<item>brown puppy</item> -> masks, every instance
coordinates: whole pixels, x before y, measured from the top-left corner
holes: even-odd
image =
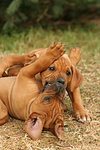
[[[40,102],[46,97],[43,97],[45,90],[48,86],[52,86],[53,83],[58,83],[66,88],[67,88],[68,92],[73,104],[73,108],[77,119],[78,118],[80,117],[84,122],[84,117],[86,120],[90,120],[90,116],[89,115],[85,110],[82,103],[78,87],[81,83],[83,79],[83,77],[77,69],[72,65],[71,61],[73,61],[73,64],[76,65],[80,59],[80,56],[79,58],[74,60],[72,54],[75,50],[75,54],[77,53],[77,49],[72,49],[70,53],[69,58],[67,55],[63,55],[65,46],[60,43],[54,44],[56,43],[52,43],[49,48],[44,49],[41,50],[42,52],[43,53],[39,52],[40,50],[36,51],[36,55],[34,57],[33,52],[32,52],[23,56],[24,55],[18,56],[13,56],[7,57],[2,61],[0,63],[1,68],[0,69],[1,77],[5,69],[9,67],[17,64],[21,64],[23,65],[29,61],[32,60],[29,64],[28,66],[22,68],[19,73],[17,77],[3,78],[0,79],[0,109],[2,113],[0,115],[0,124],[1,124],[5,123],[8,119],[8,113],[12,116],[20,119],[27,120],[26,123],[25,127],[26,131],[31,137],[34,140],[39,138],[41,134],[42,128],[44,127],[51,130],[57,135],[58,135],[58,138],[62,137],[62,133],[63,129],[58,128],[64,124],[59,121],[54,122],[55,118],[58,120],[60,115],[62,116],[62,114],[58,108],[62,109],[60,108],[62,107],[58,104],[54,103],[54,107],[53,106],[52,104],[50,109],[47,104],[46,109],[48,110],[44,111],[44,107],[42,107],[43,103]],[[56,116],[55,113],[54,114],[52,118],[49,114],[51,111],[55,112],[59,112],[61,114],[56,113]],[[53,97],[58,94],[54,94],[52,98],[54,102],[58,100],[58,99]],[[36,77],[36,76],[40,71],[41,73],[41,78]],[[42,88],[44,89],[44,93],[40,94]],[[63,95],[61,91],[59,95]],[[80,52],[79,48],[78,50],[78,54]],[[62,98],[62,102],[63,100],[63,96],[61,96]],[[40,130],[35,130],[38,128]],[[57,109],[55,106],[56,105],[57,105]],[[53,90],[52,92],[49,92],[52,94]],[[61,101],[60,99],[60,103],[61,105]]]
[[[72,67],[70,68],[73,68],[72,71],[73,76],[75,74],[74,78],[72,79],[73,81],[71,85],[71,83],[67,84],[67,85],[66,89],[72,102],[73,108],[75,115],[76,119],[82,122],[89,121],[91,120],[91,117],[84,108],[83,105],[81,98],[79,86],[78,82],[80,83],[83,79],[82,74],[79,81],[77,80],[79,72],[78,74],[77,72],[79,71],[73,66],[76,66],[80,60],[81,58],[81,52],[79,48],[72,48],[70,51],[69,56],[66,54],[65,53],[62,57],[49,67],[49,69],[45,70],[43,74],[42,72],[40,77],[40,74],[35,75],[36,79],[41,82],[47,83],[46,81],[46,79],[48,75],[48,79],[49,82],[54,82],[54,80],[57,80],[57,78],[65,76],[64,79],[66,82],[66,71],[67,71],[66,67],[68,64],[69,63]],[[30,64],[41,57],[41,55],[45,54],[47,48],[43,48],[35,50],[34,50],[24,55],[16,55],[8,56],[4,57],[4,58],[0,63],[1,68],[0,69],[0,75],[3,76],[13,76],[18,74],[21,68],[22,68],[25,66]],[[10,67],[10,66],[14,66],[9,69],[7,74],[4,72],[6,69]],[[51,81],[49,81],[49,80],[53,80]],[[77,85],[76,87],[74,86]],[[17,67],[16,65],[17,63]],[[52,67],[53,66],[55,67]]]
[[[34,50],[24,55],[17,55],[19,56],[14,55],[5,57],[1,62],[1,66],[4,66],[0,68],[1,75],[4,76],[14,76],[18,75],[19,72],[21,68],[23,68],[25,66],[30,64],[40,57],[41,57],[42,53],[43,55],[47,49],[48,48],[43,48],[35,50]],[[63,76],[65,74],[66,70],[66,66],[70,61],[70,64],[76,66],[80,60],[81,58],[81,51],[80,49],[76,47],[71,49],[69,55],[65,54],[61,57],[62,58],[58,60],[52,65],[55,66],[56,66],[56,70],[52,68],[51,67],[52,72],[51,72],[49,67],[49,79],[47,80],[50,80],[56,76],[55,80],[56,78],[57,80],[58,76]],[[74,87],[76,83],[73,80],[73,84],[72,86],[73,90],[71,90],[70,85],[69,83],[66,88],[66,89],[72,102],[73,108],[75,115],[76,119],[82,122],[90,121],[91,120],[91,116],[85,110],[83,106],[82,99],[81,101],[80,89],[78,88],[74,88]],[[48,69],[47,69],[44,77],[43,77],[43,74],[41,79],[40,73],[35,76],[41,83],[43,78],[47,78],[46,77],[46,74]],[[4,72],[8,67],[8,63],[10,67],[11,66],[14,66],[8,69],[8,73],[7,74]],[[75,80],[75,81],[77,80],[77,76]],[[64,66],[64,62],[65,64],[65,69]],[[60,74],[56,73],[59,72],[60,72]],[[79,86],[77,83],[77,87]],[[20,65],[15,65],[18,64]],[[65,59],[66,57],[66,61]],[[62,67],[59,67],[60,66]],[[74,71],[74,68],[73,69]],[[78,84],[78,81],[77,82]]]

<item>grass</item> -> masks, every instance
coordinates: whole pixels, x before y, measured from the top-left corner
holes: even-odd
[[[60,41],[67,45],[66,46],[67,53],[69,52],[70,48],[75,47],[80,47],[82,51],[82,59],[77,67],[82,73],[84,77],[84,80],[80,88],[81,90],[81,94],[85,108],[89,111],[92,116],[93,120],[89,123],[82,124],[76,121],[74,117],[71,102],[67,96],[65,102],[68,106],[68,110],[64,114],[64,132],[65,134],[63,140],[59,140],[49,132],[42,132],[42,135],[39,141],[32,141],[29,136],[25,133],[24,126],[24,122],[16,119],[10,118],[8,122],[0,127],[0,150],[7,150],[70,150],[68,149],[77,150],[87,150],[85,149],[92,150],[100,150],[100,34],[99,30],[95,29],[91,30],[83,29],[77,29],[71,30],[71,28],[67,28],[69,29],[64,31],[58,30],[54,32],[50,30],[46,31],[42,29],[34,29],[32,28],[27,31],[20,33],[12,32],[10,36],[5,35],[5,34],[0,36],[0,60],[4,55],[15,54],[21,54],[32,50],[38,48],[44,47],[48,47],[52,41]]]
[[[0,35],[0,51],[4,53],[21,53],[29,51],[32,49],[34,49],[44,47],[48,47],[52,41],[58,42],[56,41],[61,41],[66,44],[66,49],[69,51],[70,48],[73,47],[81,47],[82,50],[83,48],[85,52],[87,52],[89,51],[94,54],[97,52],[100,52],[100,48],[99,50],[100,45],[99,38],[100,40],[100,35],[99,30],[94,30],[93,32],[90,30],[77,29],[71,30],[70,26],[68,29],[69,30],[63,30],[63,31],[59,29],[58,30],[54,32],[51,30],[45,30],[41,28],[37,29],[32,28],[26,31],[20,32],[13,31],[10,35],[11,36],[8,36],[5,34]]]

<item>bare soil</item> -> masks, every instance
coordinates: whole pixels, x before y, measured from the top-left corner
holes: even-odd
[[[85,107],[89,112],[91,115],[93,119],[90,123],[83,123],[85,124],[76,121],[74,117],[74,116],[71,103],[67,95],[65,102],[66,103],[68,107],[68,112],[67,110],[64,114],[64,124],[65,122],[64,129],[64,137],[62,140],[58,140],[54,135],[47,131],[43,131],[40,140],[34,141],[28,136],[24,129],[24,122],[20,120],[17,120],[13,118],[10,118],[8,122],[0,127],[0,150],[57,150],[71,150],[69,149],[76,150],[99,150],[100,148],[100,54],[90,55],[92,54],[84,54],[81,61],[78,66],[78,69],[81,70],[81,71],[84,76],[84,80],[80,88],[83,101]]]

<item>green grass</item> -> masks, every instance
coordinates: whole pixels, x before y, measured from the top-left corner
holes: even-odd
[[[57,31],[47,30],[41,28],[35,29],[37,28],[31,28],[27,30],[21,32],[13,31],[10,34],[10,36],[6,34],[0,34],[0,52],[11,54],[9,53],[22,53],[30,51],[34,49],[40,48],[43,47],[47,47],[49,46],[51,42],[55,41],[56,42],[60,41],[64,43],[66,46],[66,50],[68,50],[73,47],[79,47],[83,50],[81,51],[90,52],[91,54],[100,53],[100,34],[98,29],[93,30],[89,30],[78,28],[77,28],[73,30],[69,27],[68,29],[64,30],[62,30],[58,29]]]

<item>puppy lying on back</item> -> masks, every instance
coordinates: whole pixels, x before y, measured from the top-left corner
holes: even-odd
[[[21,119],[26,121],[25,126],[26,131],[31,137],[34,141],[40,137],[43,127],[53,132],[59,138],[61,138],[63,134],[63,119],[62,106],[64,95],[63,88],[67,90],[70,97],[72,101],[73,107],[74,112],[77,119],[81,118],[81,121],[89,121],[91,118],[89,114],[85,110],[83,106],[78,86],[79,87],[83,80],[82,74],[76,69],[75,65],[79,62],[80,58],[80,50],[77,48],[71,50],[69,56],[64,54],[64,48],[66,47],[59,42],[57,43],[52,43],[49,48],[33,51],[27,54],[23,55],[17,55],[9,56],[3,59],[0,63],[0,76],[4,76],[4,71],[11,66],[16,65],[21,65],[22,69],[18,73],[17,77],[5,77],[0,79],[0,109],[2,113],[0,115],[0,124],[4,124],[8,119],[8,113],[13,117]],[[46,98],[48,95],[44,93],[48,92],[54,83],[61,86],[61,90],[57,94],[56,90],[52,90],[49,94],[55,93],[53,97],[49,95],[50,99],[48,97],[46,101]],[[59,98],[55,95],[59,95],[62,98]],[[12,71],[15,69],[13,67]],[[76,58],[77,52],[78,54]],[[43,92],[41,92],[43,88]],[[35,51],[35,56],[34,54]],[[9,76],[9,72],[8,75]]]
[[[25,122],[25,130],[33,140],[39,139],[41,135],[43,128],[50,131],[55,135],[56,135],[58,139],[62,139],[64,134],[64,128],[63,130],[64,123],[64,119],[63,114],[64,108],[63,99],[65,94],[65,90],[63,84],[59,83],[60,82],[55,82],[50,85],[45,87],[43,90],[38,96],[36,100],[34,100],[33,104],[31,104],[30,114],[31,114]]]

